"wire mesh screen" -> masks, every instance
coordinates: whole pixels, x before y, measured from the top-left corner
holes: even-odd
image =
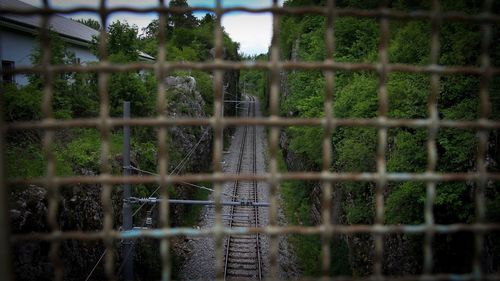
[[[355,277],[329,277],[331,254],[330,241],[336,235],[365,233],[374,236],[373,274],[370,279],[427,280],[500,280],[500,275],[484,273],[481,265],[485,234],[500,230],[500,223],[485,221],[485,187],[490,182],[500,180],[500,173],[487,170],[486,155],[489,131],[500,129],[500,121],[491,119],[490,84],[493,77],[500,75],[500,69],[490,63],[490,47],[492,43],[492,25],[500,24],[500,16],[493,12],[493,0],[485,0],[480,14],[469,14],[452,11],[442,11],[438,0],[432,0],[432,9],[428,11],[400,11],[389,8],[389,3],[384,3],[376,9],[337,8],[333,0],[328,0],[325,6],[295,7],[282,7],[275,1],[269,8],[224,7],[220,0],[215,2],[215,8],[197,7],[180,8],[170,7],[162,0],[153,8],[108,7],[106,0],[101,0],[99,8],[83,7],[57,10],[44,0],[42,7],[30,10],[2,8],[0,14],[41,15],[43,20],[40,37],[43,54],[40,66],[18,67],[15,73],[40,74],[43,78],[42,120],[27,122],[1,123],[2,147],[7,133],[23,130],[41,130],[43,134],[43,149],[46,161],[45,177],[37,178],[9,178],[2,173],[0,237],[0,274],[6,279],[12,271],[8,250],[10,243],[32,240],[50,242],[50,258],[54,268],[56,280],[63,280],[64,272],[59,251],[63,240],[88,240],[103,241],[107,251],[104,256],[105,274],[109,280],[117,279],[113,251],[117,240],[132,240],[144,237],[161,240],[162,280],[170,280],[172,271],[169,240],[173,236],[210,236],[216,239],[217,278],[222,279],[224,237],[231,234],[258,233],[270,235],[270,270],[268,278],[274,280],[278,278],[278,236],[288,234],[320,235],[322,246],[321,257],[323,279],[347,280]],[[108,60],[107,30],[101,29],[99,39],[99,62],[94,65],[55,65],[51,63],[49,27],[49,18],[56,14],[71,14],[79,12],[89,12],[98,14],[104,27],[110,15],[118,12],[139,13],[157,13],[159,17],[159,30],[165,29],[168,14],[179,14],[195,11],[211,12],[216,16],[216,27],[214,32],[215,56],[214,61],[198,62],[174,62],[166,60],[166,36],[160,32],[158,36],[158,55],[154,63],[142,62],[115,65]],[[124,184],[159,184],[162,199],[168,199],[167,187],[180,182],[210,182],[214,184],[216,207],[216,224],[213,228],[201,229],[169,226],[169,201],[160,201],[160,229],[123,231],[114,228],[111,202],[112,186]],[[268,61],[242,62],[224,60],[222,18],[226,14],[235,11],[253,13],[273,13],[273,32]],[[158,175],[138,176],[115,176],[110,171],[110,130],[124,125],[156,128],[158,143]],[[164,79],[171,70],[199,70],[214,71],[214,115],[209,118],[175,118],[167,115]],[[155,71],[157,79],[157,117],[121,119],[110,117],[109,77],[111,73],[137,70]],[[245,228],[229,228],[223,225],[221,213],[222,183],[236,180],[245,181],[255,180],[267,182],[270,190],[269,226]],[[221,165],[223,146],[222,132],[227,126],[260,125],[268,128],[268,172],[260,174],[224,174]],[[223,117],[223,80],[224,70],[266,70],[270,81],[269,116],[256,118]],[[208,126],[214,130],[213,153],[213,173],[173,175],[168,172],[167,137],[169,126]],[[58,176],[55,171],[54,131],[66,128],[98,128],[101,139],[100,174],[84,176]],[[95,118],[61,120],[54,117],[52,106],[54,76],[64,72],[90,72],[98,74],[98,91],[100,99],[99,116]],[[325,78],[324,99],[324,118],[287,118],[280,116],[280,72],[290,70],[322,70]],[[285,61],[281,59],[279,42],[280,16],[319,15],[325,18],[326,59],[322,61]],[[97,232],[61,231],[57,218],[59,205],[58,190],[61,186],[72,184],[96,184],[102,187],[101,199],[104,212],[103,230]],[[358,72],[372,72],[378,75],[378,115],[373,118],[334,118],[333,105],[335,98],[335,75],[337,71]],[[48,191],[48,222],[51,232],[11,235],[7,226],[7,186],[33,184],[44,186]],[[315,126],[323,129],[321,172],[281,172],[278,168],[279,135],[281,128],[291,126]],[[338,127],[359,127],[372,128],[377,131],[376,172],[332,172],[332,136]],[[371,63],[350,63],[335,61],[335,20],[340,17],[371,18],[378,21],[380,29],[378,61]],[[321,224],[316,226],[278,226],[278,200],[280,183],[288,180],[318,181],[322,183]],[[430,85],[427,117],[420,119],[397,119],[388,117],[388,75],[395,72],[430,75]],[[391,64],[388,58],[390,23],[394,20],[420,20],[431,22],[431,48],[429,65]],[[478,93],[480,101],[479,119],[469,121],[440,119],[437,102],[441,76],[459,74],[474,75],[481,81]],[[332,197],[336,182],[376,182],[374,224],[338,225],[331,222]],[[440,28],[444,22],[463,22],[481,25],[481,46],[480,66],[445,66],[437,64],[440,54]],[[425,172],[387,172],[386,158],[388,129],[403,128],[421,128],[427,131],[427,168]],[[403,224],[389,225],[384,223],[384,193],[389,182],[423,182],[426,187],[424,223],[412,225]],[[438,162],[436,140],[438,131],[443,128],[471,129],[477,132],[477,149],[476,170],[465,172],[438,172],[436,168]],[[435,223],[433,209],[437,185],[443,181],[475,182],[475,220],[467,223],[441,225]],[[409,276],[386,276],[383,271],[384,247],[384,235],[399,234],[423,234],[423,271],[421,275]],[[472,272],[461,274],[433,274],[433,242],[434,235],[468,232],[475,236]],[[2,155],[2,168],[9,164]]]

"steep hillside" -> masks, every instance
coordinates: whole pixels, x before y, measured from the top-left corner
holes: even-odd
[[[339,118],[375,118],[378,114],[378,98],[377,91],[379,80],[377,73],[365,71],[354,72],[338,71],[335,75],[333,114]],[[320,61],[325,59],[325,20],[322,16],[286,16],[281,19],[280,47],[282,59],[296,61]],[[288,117],[322,117],[325,88],[325,80],[322,71],[294,71],[282,72],[281,99],[281,115]],[[376,172],[377,128],[339,127],[333,133],[333,163],[331,170],[339,172]],[[377,19],[340,17],[334,23],[336,47],[334,55],[335,61],[376,63],[378,59],[379,25]],[[389,118],[412,119],[428,118],[427,105],[430,93],[430,76],[421,74],[391,73],[387,83],[389,98]],[[473,120],[479,117],[479,77],[470,75],[448,75],[441,77],[438,101],[439,118],[450,120]],[[428,129],[391,128],[388,133],[388,144],[386,156],[387,172],[402,172],[423,173],[427,167],[427,147]],[[427,21],[394,21],[390,23],[389,61],[395,63],[426,65],[430,60],[431,23]],[[337,224],[374,224],[375,182],[343,182],[335,184],[333,218]],[[286,167],[292,171],[320,171],[322,156],[321,144],[323,132],[321,128],[292,127],[283,129],[280,140]],[[481,35],[480,26],[458,22],[447,22],[442,25],[440,36],[441,48],[440,65],[480,65]],[[475,171],[478,140],[474,131],[446,128],[440,128],[437,138],[438,163],[437,172],[458,172]],[[389,182],[385,194],[385,224],[419,224],[424,222],[423,210],[426,196],[425,182]],[[438,184],[434,208],[435,222],[439,224],[469,223],[475,220],[474,196],[475,182],[447,182]],[[384,271],[388,274],[420,274],[422,269],[422,235],[395,235],[385,236]],[[436,236],[433,243],[435,272],[472,272],[470,254],[475,241],[470,233],[458,233],[452,235]],[[349,246],[342,261],[348,259],[353,275],[360,276],[371,274],[374,245],[372,235],[357,235],[339,237]],[[319,223],[320,183],[302,183],[292,183],[297,191],[292,198],[294,206],[302,206],[301,220],[308,224]],[[499,221],[499,183],[488,182],[486,193],[487,216],[489,221]],[[492,273],[500,269],[494,265],[498,258],[498,235],[488,235],[485,244],[486,259],[484,263],[485,270]],[[489,146],[487,154],[487,164],[490,171],[499,171],[498,130],[491,130],[489,134]],[[441,1],[443,9],[477,14],[481,8],[478,3],[465,1]],[[490,86],[491,119],[500,120],[500,100],[496,94],[500,88],[500,79],[495,77]],[[500,65],[499,26],[494,26],[491,47],[492,65]],[[394,1],[390,8],[403,10],[430,9],[429,4],[412,1]],[[360,1],[337,1],[340,7],[377,8],[377,1],[360,3]],[[285,6],[324,5],[324,1],[304,0],[285,1]],[[336,245],[332,252],[344,252],[344,247]],[[319,241],[314,247],[319,250]],[[314,269],[310,274],[318,274]]]

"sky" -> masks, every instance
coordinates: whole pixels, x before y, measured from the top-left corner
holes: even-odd
[[[240,53],[248,55],[253,55],[266,53],[270,44],[272,33],[272,15],[269,13],[252,14],[239,12],[235,12],[224,15],[222,19],[222,24],[225,30],[231,37],[235,41],[240,43]],[[156,16],[155,14],[143,14],[117,13],[110,16],[110,22],[117,20],[125,20],[130,24],[134,24],[138,26],[140,30],[148,25]],[[62,8],[81,7],[83,6],[96,8],[99,4],[99,0],[50,0],[50,4],[55,7]],[[268,7],[272,5],[272,0],[222,0],[222,5],[225,7],[242,6],[256,8]],[[154,7],[158,5],[158,0],[108,0],[107,2],[109,7],[123,6],[130,7]],[[189,6],[215,7],[215,0],[188,0]],[[67,16],[74,18],[92,18],[97,19],[96,14],[77,14]],[[41,0],[21,0],[27,3],[40,7]],[[201,18],[205,13],[198,13],[194,15]],[[284,0],[278,0],[281,5]]]

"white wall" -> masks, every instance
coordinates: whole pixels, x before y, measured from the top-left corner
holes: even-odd
[[[72,52],[75,53],[75,56],[80,59],[81,64],[84,64],[88,62],[93,62],[98,61],[97,57],[91,53],[89,49],[80,46],[70,45],[69,45],[67,49]]]
[[[2,27],[0,30],[0,54],[1,60],[15,61],[15,67],[24,66],[31,66],[30,55],[33,49],[37,44],[35,35],[9,29]],[[68,49],[69,51],[74,52],[76,57],[79,58],[82,64],[93,61],[98,61],[97,57],[92,54],[90,50],[82,46],[79,46],[67,43]],[[17,84],[22,85],[26,85],[28,82],[26,75],[18,74],[15,78]]]
[[[0,31],[0,54],[1,60],[5,60],[14,61],[15,67],[24,66],[31,66],[30,55],[35,44],[35,37],[24,33],[17,33],[2,27]],[[17,84],[24,85],[28,83],[26,75],[16,75],[15,79]]]

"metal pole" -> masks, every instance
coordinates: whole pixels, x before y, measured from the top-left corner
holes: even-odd
[[[123,252],[122,252],[124,267],[124,275],[123,277],[125,281],[132,281],[134,274],[134,248],[133,241],[129,240],[125,240],[123,243]],[[129,183],[125,183],[123,193],[123,207],[122,211],[123,229],[125,231],[131,230],[133,226],[131,205],[129,200],[131,196],[131,186]],[[129,176],[131,173],[130,168],[130,125],[124,125],[123,130],[123,168],[123,172],[124,176]],[[130,119],[130,102],[126,101],[125,100],[123,110],[123,119]]]
[[[226,89],[224,85],[222,85],[222,112],[221,116],[223,120],[224,117],[225,99],[225,91]],[[224,127],[222,127],[221,132],[221,145],[222,153],[224,150]],[[221,161],[223,161],[222,158]]]
[[[0,115],[0,250],[0,272],[0,276],[2,276],[2,280],[8,281],[13,280],[11,274],[11,268],[9,236],[9,229],[8,206],[8,193],[7,186],[5,180],[6,178],[4,172],[5,164],[5,149],[4,151],[5,134],[6,132],[4,124],[3,116]],[[0,95],[0,112],[4,112],[3,109],[3,95]]]

